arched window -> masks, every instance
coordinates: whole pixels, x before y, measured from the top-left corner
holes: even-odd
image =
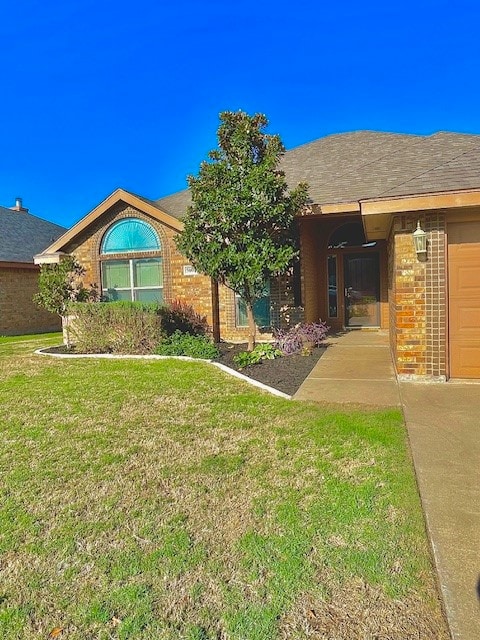
[[[101,244],[102,295],[107,301],[123,300],[149,302],[154,301],[162,302],[163,298],[163,273],[160,240],[154,228],[148,223],[136,218],[126,218],[115,223],[107,230]],[[123,253],[129,255],[122,259],[112,257]],[[147,256],[143,254],[153,254]]]
[[[338,228],[331,234],[328,245],[328,249],[341,249],[355,247],[370,247],[375,246],[376,242],[367,243],[365,237],[363,227],[360,222],[353,222],[344,224]]]
[[[133,218],[127,218],[115,223],[108,229],[103,239],[101,247],[101,253],[104,254],[153,251],[157,251],[161,248],[159,239],[157,234],[151,225],[139,219]]]

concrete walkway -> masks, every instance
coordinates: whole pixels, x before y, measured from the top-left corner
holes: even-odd
[[[363,331],[347,332],[329,340],[329,347],[298,391],[294,399],[317,401],[323,403],[360,405],[365,407],[400,406],[404,413],[421,498],[450,629],[454,640],[480,640],[480,384],[456,382],[430,384],[407,382],[397,383],[388,346],[388,335],[384,332]]]
[[[357,404],[375,406],[400,406],[400,399],[396,378],[390,354],[388,333],[383,331],[354,330],[328,339],[326,351],[295,395],[295,399],[344,404]]]

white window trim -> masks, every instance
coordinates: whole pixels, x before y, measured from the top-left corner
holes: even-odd
[[[126,258],[112,259],[111,262],[117,261],[118,262],[124,262],[128,261],[129,263],[130,287],[115,287],[113,291],[130,291],[130,301],[136,301],[135,294],[136,291],[145,290],[156,290],[162,292],[161,298],[163,301],[163,293],[164,285],[156,286],[134,287],[134,277],[133,262],[136,260],[141,260],[145,258],[135,258]],[[103,260],[101,264],[102,274],[101,272],[102,288],[102,295],[108,295],[109,289],[105,289],[103,286],[103,265],[109,262],[109,260]],[[158,257],[163,267],[163,261],[161,256]],[[162,281],[163,279],[163,269],[162,271]]]

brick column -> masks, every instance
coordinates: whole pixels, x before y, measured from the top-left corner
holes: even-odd
[[[425,227],[428,237],[426,272],[426,326],[427,348],[427,374],[433,378],[446,379],[447,324],[447,285],[446,262],[446,237],[445,232],[446,226],[445,215],[439,211],[426,215]]]
[[[426,377],[439,380],[446,380],[446,319],[447,309],[446,286],[445,227],[445,215],[439,212],[411,215],[399,215],[394,219],[390,244],[391,273],[390,296],[393,330],[391,334],[398,375],[407,378]],[[427,234],[427,256],[425,260],[419,259],[415,252],[412,235],[418,220]]]
[[[317,322],[319,318],[318,291],[317,262],[317,256],[318,252],[316,230],[312,221],[302,220],[300,228],[300,257],[302,268],[302,295],[305,311],[305,322]]]
[[[415,227],[415,221],[404,216],[399,216],[394,219],[393,228],[393,285],[392,289],[396,335],[396,361],[397,373],[403,377],[410,377],[423,376],[427,373],[426,364],[426,308],[425,304],[426,284],[426,263],[419,261],[415,252],[412,234]]]

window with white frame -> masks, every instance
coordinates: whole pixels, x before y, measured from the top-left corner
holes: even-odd
[[[102,261],[102,291],[104,298],[110,301],[121,300],[140,301],[144,302],[153,301],[161,302],[163,298],[163,275],[161,258],[138,258],[140,259],[117,260]]]
[[[160,241],[156,232],[151,225],[142,220],[135,218],[127,218],[114,223],[107,231],[102,242],[101,249],[102,295],[107,301],[124,300],[147,302],[163,300],[163,273]],[[151,254],[151,256],[131,256],[136,253]],[[124,258],[117,258],[118,254],[130,254]]]

